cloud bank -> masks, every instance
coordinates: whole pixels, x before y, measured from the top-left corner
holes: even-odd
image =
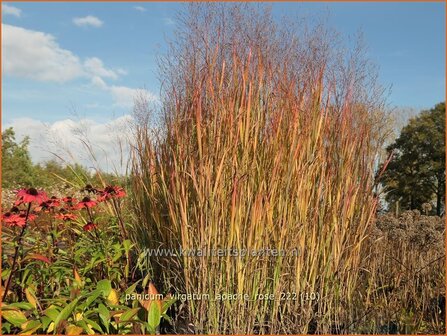
[[[2,4],[2,13],[6,15],[14,16],[20,18],[22,13],[22,10],[16,7],[6,4]]]
[[[30,136],[30,151],[33,162],[39,163],[54,159],[62,158],[68,163],[78,163],[90,168],[100,168],[106,171],[124,173],[129,159],[129,148],[128,141],[131,136],[131,128],[134,118],[130,115],[124,115],[106,122],[102,123],[87,119],[81,119],[77,121],[69,118],[51,123],[44,123],[38,120],[30,118],[16,118],[10,123],[2,126],[6,128],[13,127],[16,134],[16,140],[20,141],[25,136]]]
[[[106,67],[103,61],[96,57],[90,57],[83,60],[71,51],[63,48],[59,45],[53,35],[2,23],[2,46],[3,54],[2,70],[5,75],[45,82],[64,83],[78,79],[86,79],[95,87],[110,93],[116,106],[127,107],[132,106],[135,95],[141,90],[125,86],[109,85],[104,80],[116,80],[127,73],[123,68],[113,69]],[[151,100],[156,101],[158,97],[146,90],[142,90]]]
[[[103,26],[103,21],[102,21],[98,18],[94,16],[88,15],[89,16],[81,17],[77,17],[73,19],[73,23],[77,26],[82,27],[93,27],[98,28],[102,26]]]

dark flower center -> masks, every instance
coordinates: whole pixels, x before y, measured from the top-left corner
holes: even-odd
[[[85,197],[82,199],[82,203],[90,202],[90,198],[89,197]]]
[[[29,188],[27,191],[28,194],[34,196],[38,196],[38,192],[37,189],[33,188]]]
[[[115,189],[113,187],[109,186],[110,187],[106,187],[104,191],[107,193],[114,193],[115,191]]]
[[[18,213],[19,212],[19,208],[14,206],[14,208],[13,206],[10,210],[11,213]]]

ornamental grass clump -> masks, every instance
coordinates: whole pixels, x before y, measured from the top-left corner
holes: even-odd
[[[140,226],[133,233],[141,248],[204,251],[246,251],[275,250],[278,254],[188,256],[179,252],[168,257],[151,255],[151,263],[159,281],[181,293],[209,294],[210,300],[191,300],[186,302],[188,319],[199,333],[327,333],[337,331],[350,324],[356,291],[362,245],[374,219],[378,200],[374,193],[375,164],[381,146],[383,121],[381,92],[374,82],[374,75],[358,48],[348,54],[337,52],[335,36],[323,27],[293,29],[291,25],[283,29],[274,24],[269,13],[233,6],[199,5],[191,8],[168,55],[161,63],[163,86],[160,124],[156,129],[147,123],[147,111],[140,105],[135,148],[133,152],[133,189]],[[212,300],[217,294],[248,294],[248,300]]]

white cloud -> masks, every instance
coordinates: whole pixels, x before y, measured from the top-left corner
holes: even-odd
[[[76,25],[81,27],[90,26],[98,28],[102,26],[103,25],[103,21],[102,21],[98,18],[94,16],[88,15],[89,16],[81,17],[77,17],[73,19],[73,23]]]
[[[79,57],[70,51],[60,47],[53,35],[44,33],[2,23],[3,72],[8,75],[31,79],[41,81],[57,82],[61,83],[82,77],[91,78],[109,78],[114,80],[128,73],[123,69],[110,69],[105,66],[102,60],[96,57],[86,58],[82,63]]]
[[[94,87],[99,88],[105,90],[108,88],[107,84],[105,82],[101,77],[95,76],[91,78],[91,83]]]
[[[83,75],[83,69],[81,64],[79,58],[70,51],[60,47],[53,36],[42,32],[34,31],[6,24],[2,24],[2,43],[3,55],[2,60],[3,72],[6,74],[43,81],[65,82],[74,79]]]
[[[114,98],[116,105],[123,107],[129,107],[133,106],[135,99],[140,96],[144,96],[148,101],[153,102],[158,102],[158,97],[152,93],[147,90],[143,89],[137,89],[131,88],[124,86],[111,86],[108,88]]]
[[[146,12],[148,10],[144,7],[140,6],[134,6],[133,8],[138,11],[142,12]]]
[[[126,163],[129,156],[129,146],[128,141],[131,134],[131,127],[133,120],[132,116],[128,115],[124,115],[103,123],[98,122],[88,119],[83,119],[76,121],[69,119],[61,120],[51,123],[43,123],[38,120],[30,118],[19,118],[4,126],[4,128],[13,127],[16,133],[16,139],[20,141],[25,136],[30,136],[30,153],[34,162],[42,162],[56,158],[55,154],[63,158],[68,162],[73,163],[79,163],[88,167],[99,167],[107,171],[115,171],[124,172]],[[87,140],[91,145],[96,161],[92,158],[82,140]]]
[[[97,76],[103,78],[107,78],[116,79],[118,78],[118,74],[122,74],[122,68],[117,71],[105,68],[103,62],[99,58],[93,57],[91,58],[87,58],[84,62],[84,67],[87,72],[95,76]]]
[[[151,101],[158,101],[157,97],[148,91],[136,89],[125,86],[108,85],[103,79],[111,79],[115,80],[127,73],[124,69],[110,69],[105,66],[101,59],[94,57],[88,58],[83,61],[70,51],[62,48],[58,45],[54,36],[42,32],[34,31],[11,25],[2,24],[2,46],[3,50],[2,67],[3,72],[8,75],[46,82],[56,82],[61,83],[80,78],[88,80],[93,86],[111,94],[116,106],[125,107],[132,107],[134,98],[139,94],[143,94]]]
[[[143,96],[147,99],[147,101],[156,103],[159,101],[158,97],[154,94],[145,89],[137,89],[124,86],[107,85],[107,84],[101,77],[96,76],[91,79],[92,86],[111,93],[114,100],[114,105],[121,107],[132,107],[136,98]]]
[[[17,17],[21,17],[22,11],[22,10],[16,7],[8,5],[9,4],[2,4],[2,13],[6,15],[9,15]]]

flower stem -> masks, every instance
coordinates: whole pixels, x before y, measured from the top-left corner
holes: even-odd
[[[28,223],[28,219],[31,208],[31,201],[28,205],[28,207],[25,219],[25,223],[20,233],[18,241],[16,246],[15,249],[12,266],[11,265],[11,270],[7,280],[2,299],[2,302],[4,302],[6,298],[9,289],[13,274],[14,274],[16,265],[17,263],[19,249],[21,245],[22,239],[26,229]]]

